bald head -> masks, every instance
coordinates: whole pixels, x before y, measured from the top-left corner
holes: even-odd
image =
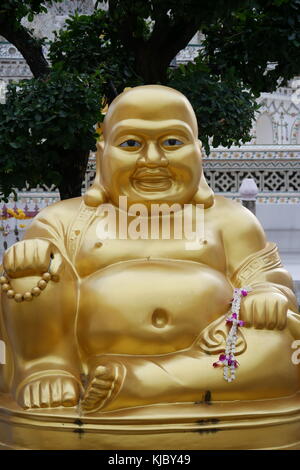
[[[129,89],[118,96],[110,106],[106,115],[103,128],[104,139],[98,143],[100,172],[102,183],[114,204],[118,205],[119,197],[126,196],[130,204],[142,202],[148,204],[163,202],[184,204],[191,201],[197,190],[202,170],[201,161],[201,150],[198,138],[196,117],[191,105],[184,95],[171,88],[155,85],[148,85]]]
[[[117,123],[125,119],[140,119],[146,121],[150,121],[159,123],[160,121],[177,120],[182,121],[189,126],[195,138],[199,137],[196,117],[191,104],[183,94],[172,88],[159,85],[146,85],[129,89],[120,94],[110,105],[104,121],[104,138],[108,131]]]

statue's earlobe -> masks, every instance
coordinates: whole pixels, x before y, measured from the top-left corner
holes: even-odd
[[[212,190],[209,186],[204,176],[203,172],[202,172],[198,189],[193,198],[193,202],[196,204],[203,204],[205,209],[210,207],[213,205],[214,201],[214,194]]]
[[[97,142],[96,163],[96,173],[95,178],[93,183],[90,187],[86,192],[83,197],[85,204],[92,207],[96,207],[106,202],[107,200],[107,195],[103,186],[100,181],[100,161],[104,148],[104,142],[105,141],[101,140]]]
[[[83,197],[84,201],[87,206],[96,207],[97,207],[107,201],[107,196],[103,186],[94,182],[91,186],[86,192]]]
[[[214,201],[214,194],[212,189],[211,189],[206,181],[204,174],[202,169],[202,171],[201,176],[199,184],[198,189],[193,198],[193,202],[196,204],[203,204],[205,209],[210,207],[213,205]],[[202,144],[200,140],[199,141],[199,146],[201,154],[202,156]]]

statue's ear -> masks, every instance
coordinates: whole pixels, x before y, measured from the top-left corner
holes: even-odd
[[[203,204],[205,209],[210,207],[213,205],[214,201],[214,194],[212,190],[207,183],[204,174],[202,169],[198,190],[194,196],[193,201],[196,204]],[[198,140],[199,147],[200,149],[201,155],[202,157],[202,144],[200,140]]]
[[[97,142],[96,163],[96,173],[95,178],[93,183],[90,187],[86,192],[83,197],[85,204],[89,206],[96,207],[103,203],[107,201],[107,195],[101,183],[100,178],[100,161],[103,153],[104,147],[104,142],[105,141],[101,140]]]
[[[202,172],[197,192],[196,193],[193,198],[193,202],[196,204],[203,204],[205,209],[210,207],[213,205],[214,201],[214,194],[212,190],[209,186],[204,176],[203,171]]]

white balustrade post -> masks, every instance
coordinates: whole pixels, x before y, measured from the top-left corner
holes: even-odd
[[[255,215],[256,213],[256,199],[258,192],[258,188],[254,179],[252,178],[244,178],[241,185],[239,189],[239,195],[241,199],[242,203],[242,205],[248,209]]]

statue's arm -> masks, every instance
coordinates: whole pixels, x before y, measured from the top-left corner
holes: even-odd
[[[76,208],[71,200],[64,205],[60,203],[48,207],[41,211],[31,224],[23,240],[10,247],[4,255],[3,260],[4,267],[14,291],[22,294],[29,292],[40,281],[42,273],[50,269],[50,273],[55,275],[57,282],[50,281],[45,289],[37,297],[33,296],[32,301],[18,303],[8,297],[2,292],[0,297],[1,307],[1,315],[0,320],[2,334],[8,344],[7,367],[14,372],[5,381],[10,387],[13,394],[21,405],[25,407],[26,395],[26,384],[32,383],[36,376],[36,383],[41,383],[43,374],[49,382],[55,379],[47,378],[47,374],[53,378],[53,371],[62,370],[62,373],[79,377],[77,351],[74,336],[74,327],[77,305],[77,281],[76,274],[70,262],[66,248],[66,238],[69,221],[74,214]]]
[[[252,287],[252,292],[242,301],[241,310],[241,316],[248,326],[253,326],[257,328],[277,329],[283,329],[286,325],[288,309],[297,313],[297,302],[293,289],[293,282],[291,276],[284,268],[281,262],[277,247],[274,243],[267,242],[264,232],[258,220],[250,211],[231,201],[224,201],[224,216],[227,215],[227,220],[222,227],[222,236],[227,262],[227,275],[234,287]]]
[[[69,257],[68,248],[68,241],[71,236],[70,229],[79,212],[81,204],[81,198],[74,198],[68,200],[62,201],[47,207],[40,211],[40,213],[35,217],[25,233],[23,240],[29,240],[38,238],[45,239],[53,243],[65,257]]]

